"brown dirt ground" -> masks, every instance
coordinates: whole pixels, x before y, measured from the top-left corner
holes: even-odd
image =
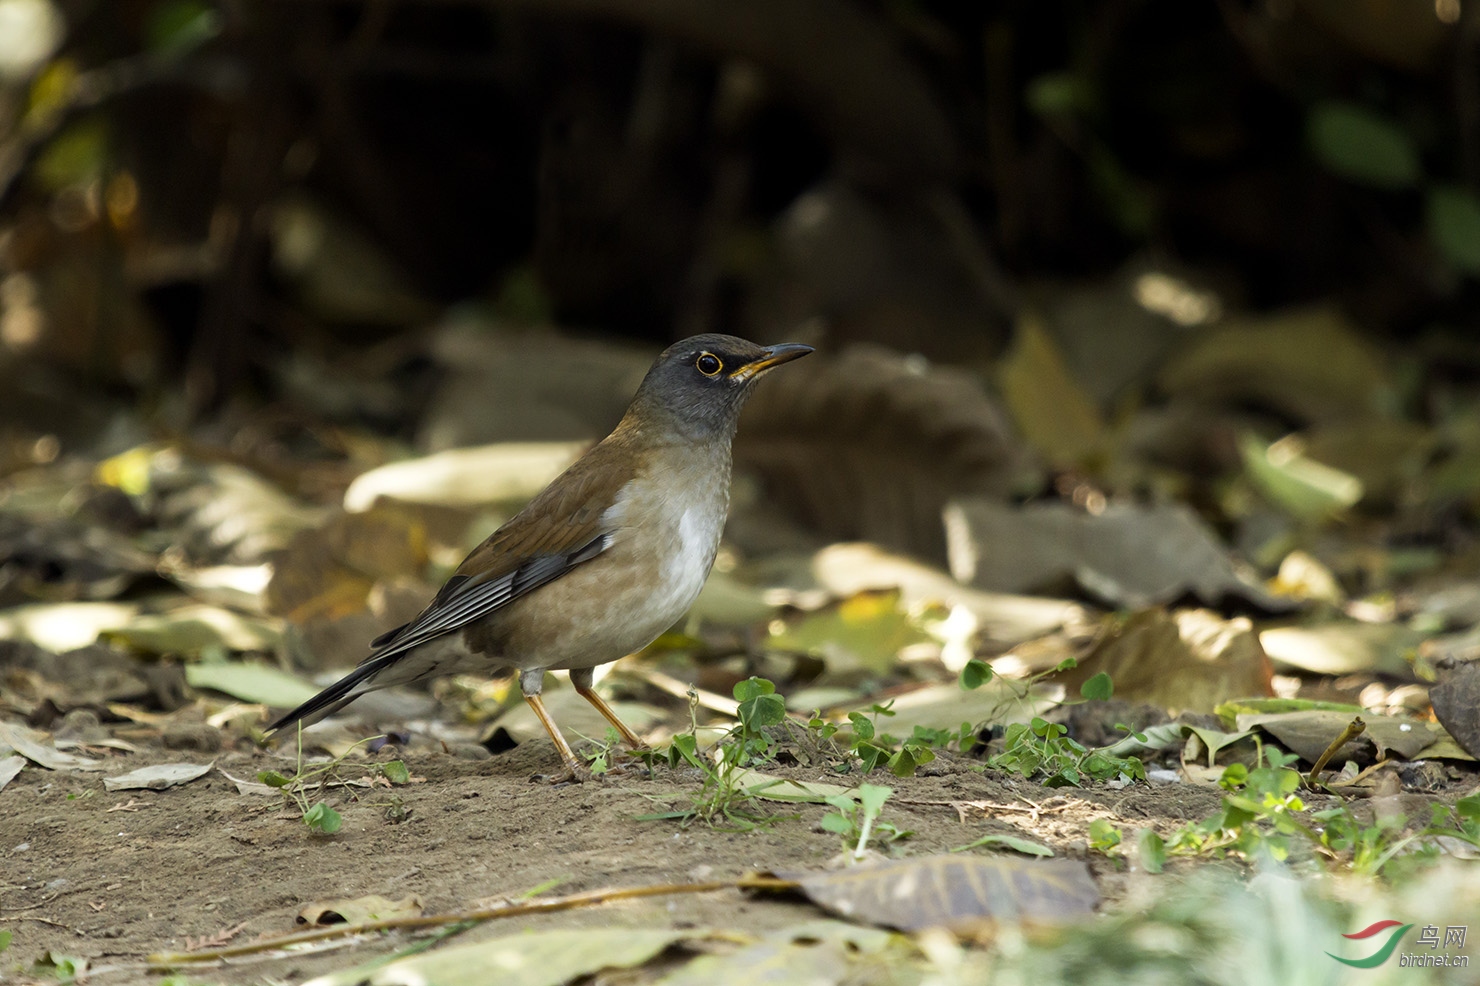
[[[441,753],[408,753],[403,758],[419,782],[396,789],[411,816],[398,824],[386,819],[384,790],[329,798],[343,812],[344,826],[335,836],[315,836],[275,798],[243,795],[220,772],[167,791],[105,792],[99,773],[62,773],[27,767],[0,796],[0,928],[12,928],[15,941],[0,957],[0,982],[27,982],[32,962],[49,951],[88,958],[98,983],[147,982],[157,979],[142,962],[152,952],[183,949],[232,928],[231,944],[292,932],[297,911],[309,902],[374,894],[396,899],[418,893],[431,913],[482,907],[558,879],[552,893],[733,877],[755,870],[818,867],[840,851],[839,837],[818,829],[820,806],[773,806],[796,816],[752,832],[731,832],[634,818],[662,808],[652,798],[698,789],[698,775],[660,769],[653,778],[630,773],[558,787],[530,779],[559,766],[552,745],[540,739],[480,762]],[[1061,857],[1087,859],[1105,896],[1119,897],[1129,878],[1123,866],[1087,851],[1084,832],[1092,819],[1105,816],[1128,828],[1149,824],[1166,831],[1215,811],[1219,792],[1186,784],[1054,791],[977,770],[971,761],[943,757],[912,778],[870,778],[896,788],[883,817],[914,834],[896,850],[909,855],[944,852],[995,831],[1048,843]],[[625,925],[652,927],[715,926],[745,931],[769,930],[817,914],[803,902],[722,892],[619,903],[484,924],[463,934],[463,942],[533,928]],[[248,958],[188,972],[191,981],[232,983],[295,980],[341,968],[405,947],[406,932],[287,958]],[[217,765],[241,779],[284,762],[267,751],[239,749],[216,756]],[[142,754],[109,757],[109,776],[152,763],[205,760],[156,748]],[[797,780],[840,781],[826,769],[791,767],[774,771]]]

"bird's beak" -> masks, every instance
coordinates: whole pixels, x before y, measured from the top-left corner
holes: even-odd
[[[730,378],[738,382],[745,382],[780,364],[802,357],[814,351],[813,347],[801,344],[778,344],[765,349],[760,357],[739,367],[730,374]]]

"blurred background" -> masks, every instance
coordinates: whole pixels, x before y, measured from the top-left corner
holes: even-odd
[[[1262,648],[1312,674],[1350,699],[1378,682],[1377,701],[1480,648],[1480,551],[1480,5],[1454,0],[1111,0],[1104,2],[457,0],[0,0],[0,603],[13,608],[3,635],[57,652],[101,639],[184,658],[258,651],[306,667],[356,660],[375,628],[403,620],[466,548],[618,418],[644,369],[664,343],[703,330],[816,345],[819,355],[762,386],[736,445],[743,477],[722,569],[734,590],[708,611],[753,671],[770,618],[890,588],[910,621],[927,602],[964,617],[939,634],[946,669],[1058,631],[1049,664],[1095,637],[1059,611],[1010,617],[956,588],[1052,596],[1121,612],[1189,604],[1296,622],[1355,644],[1324,663],[1264,632]],[[46,641],[24,607],[77,602],[125,605],[70,624],[92,629]],[[148,638],[137,626],[186,604],[225,609],[191,612],[191,637]],[[1249,667],[1220,690],[1269,692],[1269,667],[1257,643]],[[785,647],[814,655],[838,648],[836,627]],[[867,674],[888,680],[906,644],[890,645]],[[1152,699],[1165,708],[1211,707],[1209,694]],[[869,559],[836,555],[840,542],[869,542]],[[262,636],[220,636],[250,615]],[[1423,691],[1393,699],[1426,709]]]

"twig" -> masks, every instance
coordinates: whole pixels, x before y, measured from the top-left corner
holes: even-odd
[[[759,876],[749,876],[736,879],[690,884],[662,884],[631,888],[589,891],[552,899],[449,914],[420,916],[342,925],[265,939],[234,947],[192,952],[167,952],[150,954],[147,960],[149,966],[156,969],[214,961],[373,931],[428,928],[463,922],[479,922],[529,914],[558,912],[607,902],[676,894],[701,893],[729,889],[795,890],[800,886],[798,881]]]
[[[1307,782],[1313,787],[1319,783],[1319,776],[1329,762],[1342,747],[1365,731],[1366,725],[1359,715],[1349,723],[1337,737],[1325,750],[1317,760],[1307,776]]]

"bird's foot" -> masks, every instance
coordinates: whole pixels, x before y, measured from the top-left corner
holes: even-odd
[[[530,779],[532,783],[543,783],[553,786],[560,786],[583,783],[592,780],[595,776],[589,768],[584,765],[573,763],[567,763],[560,770],[550,774],[533,774]]]

